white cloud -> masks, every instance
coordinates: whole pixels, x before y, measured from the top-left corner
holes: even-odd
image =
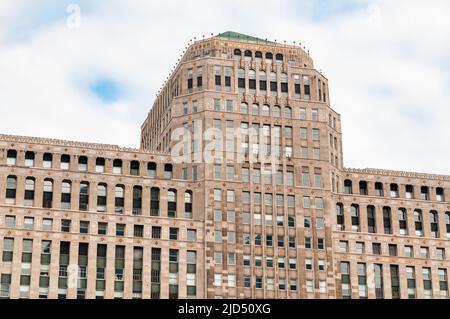
[[[38,2],[28,1],[2,1],[0,8],[0,99],[1,133],[8,133],[138,146],[140,126],[152,104],[155,94],[191,38],[231,30],[271,39],[294,41],[307,45],[318,67],[329,78],[332,107],[343,115],[345,165],[353,167],[374,167],[450,174],[445,158],[450,157],[450,133],[448,105],[450,77],[450,22],[445,16],[450,10],[449,1],[375,1],[355,0],[344,6],[332,1],[237,1],[127,1],[111,0],[107,2],[75,1],[82,9],[81,28],[67,29],[65,4],[56,7],[53,1]],[[124,98],[108,106],[92,95],[87,88],[98,75],[116,80],[125,92]]]

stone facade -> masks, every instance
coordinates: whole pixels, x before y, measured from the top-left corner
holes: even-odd
[[[343,168],[341,116],[331,108],[326,77],[316,70],[309,54],[297,46],[283,45],[229,32],[190,44],[162,89],[142,126],[140,149],[123,148],[118,146],[0,135],[0,251],[1,297],[8,298],[355,298],[448,298],[447,280],[450,227],[450,207],[448,202],[450,177],[373,169],[361,170]],[[204,160],[207,142],[203,134],[209,129],[222,139],[213,161]],[[181,137],[194,136],[181,146],[191,159],[180,162],[176,157]],[[194,138],[199,126],[200,140]]]

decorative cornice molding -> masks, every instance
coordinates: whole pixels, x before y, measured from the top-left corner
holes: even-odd
[[[344,168],[343,171],[345,173],[367,174],[380,175],[387,175],[400,177],[413,178],[433,180],[439,180],[450,181],[450,175],[441,175],[422,173],[413,172],[399,171],[379,169],[370,168],[362,169],[348,168]]]

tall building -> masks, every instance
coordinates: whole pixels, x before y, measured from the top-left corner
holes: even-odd
[[[190,45],[160,92],[141,128],[141,148],[133,149],[116,146],[27,137],[0,135],[0,248],[2,255],[0,266],[2,298],[343,298],[448,298],[448,280],[450,241],[450,176],[368,169],[349,169],[343,167],[341,117],[330,105],[328,79],[314,68],[313,59],[301,47],[277,43],[232,32],[226,32]]]

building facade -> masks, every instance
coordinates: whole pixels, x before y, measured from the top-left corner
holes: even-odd
[[[303,298],[448,298],[448,281],[450,241],[450,176],[445,176],[371,169],[349,169],[343,167],[341,117],[330,105],[328,79],[315,69],[312,57],[300,47],[276,43],[232,32],[227,32],[193,43],[189,46],[160,92],[141,128],[141,148],[134,149],[108,145],[4,135],[0,135],[0,252],[1,298]]]

